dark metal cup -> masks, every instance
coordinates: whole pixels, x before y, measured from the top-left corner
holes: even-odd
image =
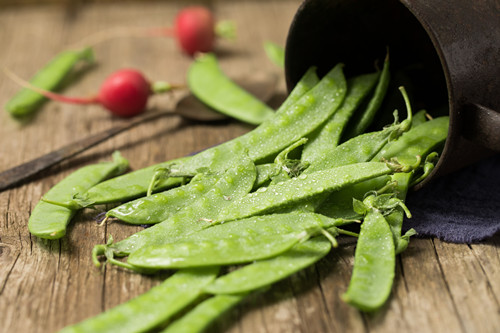
[[[375,59],[383,59],[389,49],[394,85],[406,85],[415,108],[424,107],[434,115],[435,110],[440,109],[450,116],[449,134],[441,157],[435,169],[426,182],[435,177],[458,169],[500,151],[500,66],[500,2],[495,0],[305,0],[297,11],[289,31],[285,53],[285,70],[288,88],[291,89],[310,66],[317,66],[320,75],[339,62],[345,63],[346,76],[373,71]]]

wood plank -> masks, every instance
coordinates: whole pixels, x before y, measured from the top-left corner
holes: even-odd
[[[435,239],[436,251],[443,271],[445,280],[460,318],[461,318],[465,331],[469,332],[474,330],[478,330],[482,332],[496,332],[500,326],[500,309],[498,299],[493,292],[493,285],[497,285],[500,275],[490,278],[482,267],[480,261],[474,252],[467,246],[446,243]],[[481,308],[481,312],[476,310]],[[482,245],[485,247],[489,245]]]

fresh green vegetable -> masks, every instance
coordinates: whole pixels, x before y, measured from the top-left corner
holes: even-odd
[[[309,174],[303,174],[296,178],[264,188],[255,192],[247,194],[240,199],[235,201],[229,206],[221,210],[220,214],[213,223],[219,223],[243,218],[254,215],[267,213],[274,210],[299,203],[312,197],[327,192],[336,191],[353,184],[369,179],[392,173],[394,170],[388,167],[385,163],[377,162],[368,162],[366,163],[357,163],[319,171]]]
[[[325,237],[316,237],[304,242],[297,244],[289,250],[278,256],[266,260],[262,260],[245,266],[220,277],[210,284],[205,287],[205,291],[214,294],[232,294],[252,291],[260,289],[289,276],[298,271],[311,265],[326,255],[331,250],[331,243]]]
[[[264,42],[264,49],[268,57],[273,63],[282,68],[284,68],[285,59],[285,55],[284,48],[275,43],[269,41],[265,41],[267,42]]]
[[[363,311],[374,311],[380,308],[386,301],[391,291],[395,273],[396,250],[392,230],[384,216],[384,212],[399,207],[403,208],[410,218],[409,212],[401,200],[390,194],[376,194],[367,196],[363,202],[355,200],[354,205],[356,212],[365,216],[359,235],[355,253],[355,258],[351,280],[347,291],[343,296],[344,301]]]
[[[302,160],[306,161],[313,165],[317,162],[325,160],[324,156],[336,147],[340,141],[342,133],[353,113],[358,109],[368,93],[372,90],[380,75],[379,73],[373,73],[357,76],[347,81],[347,91],[345,99],[337,112],[333,114],[327,122],[321,127],[311,134],[308,142],[305,146],[302,155]]]
[[[70,72],[74,69],[76,65],[82,61],[92,63],[94,60],[93,50],[89,48],[75,51],[65,51],[59,54],[35,74],[30,81],[31,85],[50,91],[58,89]],[[5,106],[6,109],[12,116],[21,118],[33,114],[41,105],[47,99],[43,96],[27,88],[22,88]]]
[[[202,295],[203,288],[215,279],[218,271],[217,268],[210,267],[206,268],[181,270],[165,280],[162,284],[152,288],[148,292],[98,315],[71,326],[62,329],[59,333],[71,333],[96,332],[103,333],[107,332],[111,333],[126,332],[144,332],[156,327],[175,315],[195,301]]]
[[[113,154],[113,161],[86,166],[74,172],[50,189],[35,207],[32,212],[29,219],[28,226],[30,233],[40,238],[53,239],[57,239],[63,237],[66,233],[66,228],[71,219],[80,206],[73,207],[71,204],[65,207],[64,203],[73,201],[75,195],[83,194],[91,187],[105,179],[118,175],[124,172],[129,166],[128,161],[121,156],[118,151]]]
[[[175,188],[131,201],[123,204],[108,211],[105,216],[118,218],[122,221],[132,224],[155,224],[166,220],[178,212],[185,207],[192,204],[197,200],[206,195],[208,191],[212,190],[214,185],[221,177],[215,174],[197,174],[188,184]]]
[[[344,136],[344,140],[354,137],[361,134],[369,127],[373,120],[382,103],[387,91],[389,84],[390,78],[389,63],[389,56],[387,55],[384,64],[380,77],[379,81],[375,89],[375,91],[365,110],[360,113],[358,117],[355,115],[348,125],[345,131]]]
[[[198,305],[186,314],[171,324],[164,330],[160,333],[177,333],[175,332],[189,333],[202,332],[212,322],[225,312],[243,300],[246,296],[246,294],[233,294],[231,295],[218,295],[209,298]]]
[[[188,84],[191,91],[197,98],[207,105],[214,109],[231,117],[257,126],[274,115],[274,111],[262,102],[241,88],[224,74],[218,65],[215,55],[211,54],[203,54],[195,59],[188,71]]]

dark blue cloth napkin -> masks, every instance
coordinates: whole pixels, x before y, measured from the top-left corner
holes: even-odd
[[[482,241],[492,236],[500,230],[500,153],[485,160],[454,173],[445,176],[434,181],[418,191],[410,192],[407,197],[406,203],[412,214],[412,218],[404,221],[405,229],[413,228],[422,236],[436,237],[445,241],[456,243],[473,243]]]

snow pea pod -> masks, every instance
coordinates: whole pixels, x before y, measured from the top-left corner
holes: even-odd
[[[181,270],[165,280],[162,284],[152,288],[148,292],[98,315],[71,326],[62,329],[59,333],[91,333],[98,332],[103,333],[107,332],[114,333],[121,332],[125,333],[138,332],[144,332],[156,327],[164,322],[198,299],[203,292],[203,287],[212,282],[218,274],[218,268],[214,267],[208,267],[206,268]]]
[[[375,156],[373,160],[379,160],[383,158],[388,159],[395,157],[402,163],[414,163],[416,156],[424,156],[431,151],[436,150],[439,146],[443,144],[446,139],[448,133],[449,119],[448,115],[434,119],[421,124],[413,129],[402,135],[399,139],[392,142],[386,146]]]
[[[331,70],[311,89],[303,95],[291,106],[283,109],[273,117],[252,131],[242,136],[240,140],[249,150],[250,157],[258,164],[267,162],[293,142],[295,142],[306,136],[327,120],[331,115],[335,113],[344,99],[346,91],[346,81],[342,70],[342,66],[340,63]]]
[[[73,51],[65,51],[61,53],[54,58],[34,75],[30,81],[31,85],[50,91],[57,89],[77,63],[84,61],[91,63],[94,61],[94,56],[91,48],[85,48],[85,49]],[[12,116],[21,118],[28,116],[34,113],[47,98],[27,88],[23,88],[11,99],[6,103],[5,108]]]
[[[71,219],[79,207],[68,206],[64,207],[55,203],[71,202],[75,195],[84,193],[91,187],[105,179],[122,173],[127,169],[129,165],[128,161],[121,156],[118,151],[113,154],[113,161],[90,165],[81,168],[71,174],[53,187],[47,192],[42,200],[36,205],[31,214],[29,219],[28,226],[30,233],[40,238],[53,239],[57,239],[63,237],[66,233],[66,228]]]
[[[158,164],[123,175],[102,183],[90,189],[87,193],[89,200],[98,204],[124,201],[140,197],[146,194],[151,180],[158,168],[177,165],[180,170],[187,163],[192,163],[190,168],[208,167],[212,172],[216,168],[221,169],[225,163],[230,163],[233,159],[233,152],[242,141],[251,142],[253,136],[263,136],[259,139],[263,142],[276,140],[280,132],[272,124],[275,119],[281,119],[281,117],[290,118],[292,114],[297,114],[295,121],[301,122],[299,113],[304,110],[300,109],[295,110],[292,106],[305,94],[316,85],[319,80],[315,72],[315,68],[310,68],[296,86],[282,105],[276,112],[272,120],[267,121],[259,126],[259,131],[254,130],[244,135],[213,148],[208,149],[196,155]],[[182,183],[182,179],[176,178],[165,178],[154,187],[156,191],[163,190]],[[248,146],[250,156],[255,160],[263,159],[274,152],[275,148],[270,153],[267,149],[259,153],[252,146]],[[279,147],[284,148],[290,143],[286,142]],[[318,112],[320,119],[316,122],[321,122],[322,114]],[[318,110],[311,110],[312,114]],[[309,112],[301,116],[306,117]]]
[[[314,87],[320,81],[316,73],[316,67],[312,66],[307,70],[296,85],[292,90],[289,95],[281,105],[276,112],[279,114],[285,112],[282,110],[286,110],[294,105],[300,98]]]
[[[289,250],[278,256],[265,260],[258,261],[231,272],[218,278],[210,284],[205,287],[205,291],[214,294],[232,294],[253,291],[265,287],[285,278],[302,269],[311,265],[319,260],[327,254],[331,248],[331,243],[325,237],[316,237],[301,243],[297,244]]]
[[[128,202],[112,209],[107,212],[105,216],[117,218],[127,223],[140,225],[147,224],[155,224],[166,220],[175,214],[181,209],[193,203],[199,198],[211,190],[216,182],[220,177],[214,175],[198,174],[192,181],[185,185]]]
[[[211,225],[207,225],[204,229],[184,235],[179,239],[182,241],[190,241],[194,242],[206,240],[224,239],[235,237],[250,237],[258,235],[265,235],[265,236],[294,233],[294,231],[332,227],[343,225],[345,221],[341,219],[331,219],[314,213],[295,211],[290,213],[278,214],[273,214],[251,217],[221,224]]]
[[[302,160],[306,161],[312,164],[319,160],[323,160],[325,156],[338,145],[343,130],[354,111],[360,106],[366,96],[374,87],[379,77],[380,73],[373,73],[355,77],[347,81],[347,92],[344,101],[338,111],[334,113],[332,117],[321,127],[311,134],[307,143],[304,148],[302,155]]]
[[[406,131],[410,129],[411,121],[406,122],[406,120],[401,123],[390,126],[380,131],[362,134],[355,137],[334,148],[329,154],[324,155],[323,159],[317,161],[304,171],[305,175],[319,170],[323,170],[340,166],[369,161],[381,151],[392,138],[399,136]]]
[[[372,122],[384,99],[389,85],[390,77],[389,64],[390,66],[389,56],[387,55],[384,61],[384,65],[377,85],[374,93],[366,108],[363,110],[358,110],[358,114],[354,115],[348,125],[343,136],[344,140],[352,138],[365,132]]]
[[[186,234],[202,229],[210,220],[210,218],[214,218],[222,208],[238,198],[249,192],[253,186],[256,176],[255,166],[251,160],[240,151],[241,156],[233,154],[235,165],[222,174],[217,181],[206,194],[182,209],[176,214],[166,220],[132,235],[126,239],[110,245],[99,245],[95,247],[94,256],[94,262],[98,263],[95,256],[104,254],[108,251],[111,251],[113,255],[121,256],[125,256],[146,245],[161,244],[177,239]]]
[[[141,268],[173,268],[218,265],[223,265],[246,262],[274,256],[285,251],[309,235],[326,228],[331,228],[343,223],[341,219],[329,219],[313,213],[289,213],[250,218],[207,227],[206,229],[183,236],[167,244],[146,246],[134,252],[129,256],[128,263]]]
[[[164,330],[160,333],[177,333],[175,332],[189,333],[202,332],[216,319],[222,314],[242,301],[247,295],[245,294],[234,294],[232,295],[217,295],[209,298],[198,305],[186,314],[171,324]]]
[[[191,92],[201,101],[215,110],[238,120],[254,125],[259,125],[265,120],[273,116],[274,110],[270,108],[264,103],[243,89],[230,79],[223,73],[218,65],[217,60],[214,54],[208,53],[197,57],[188,70],[187,81]]]
[[[244,237],[234,237],[223,239],[196,241],[182,241],[160,245],[148,246],[139,249],[130,254],[126,263],[142,269],[167,269],[178,268],[228,265],[239,264],[272,257],[283,253],[308,236],[307,232],[302,231],[287,234],[275,235],[263,235]]]
[[[363,311],[374,311],[380,308],[385,302],[390,294],[395,273],[395,248],[391,229],[384,217],[377,209],[370,209],[362,224],[356,248],[353,271],[348,289],[342,297],[344,301]]]
[[[310,174],[303,174],[293,179],[265,187],[255,192],[247,194],[227,207],[223,209],[217,218],[213,223],[217,223],[239,219],[254,215],[264,214],[271,211],[293,205],[297,203],[311,198],[316,195],[341,189],[347,186],[372,178],[392,173],[392,169],[384,163],[378,162],[364,162],[314,172]]]
[[[264,49],[266,54],[271,61],[278,66],[282,68],[284,68],[285,56],[284,48],[280,46],[275,43],[269,41],[265,41],[267,42],[264,42]]]

